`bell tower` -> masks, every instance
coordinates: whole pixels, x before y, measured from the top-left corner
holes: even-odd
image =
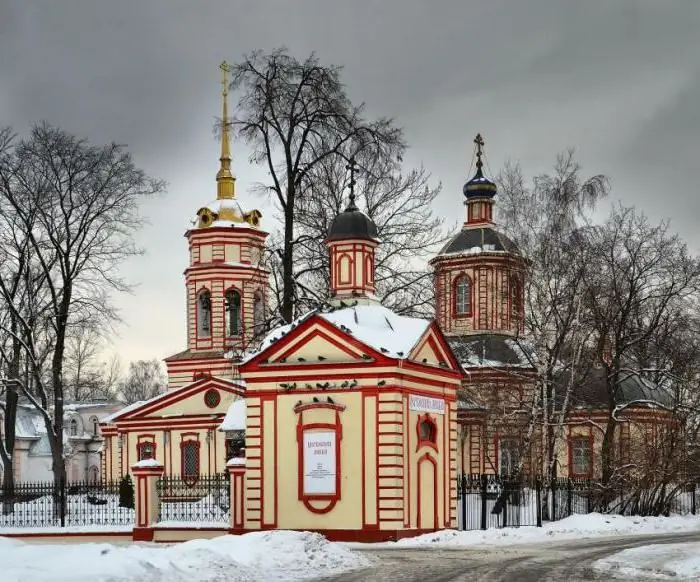
[[[436,302],[436,320],[447,337],[455,337],[473,334],[497,334],[516,335],[522,331],[524,304],[523,288],[526,262],[516,245],[507,237],[496,230],[493,220],[494,197],[497,192],[496,184],[485,176],[483,170],[484,140],[478,133],[475,139],[476,174],[463,186],[467,216],[462,228],[441,250],[430,262],[434,270]]]
[[[263,330],[267,309],[269,273],[262,264],[264,247],[267,233],[260,229],[261,213],[257,210],[245,211],[236,196],[235,178],[232,174],[228,114],[228,64],[224,61],[220,66],[222,91],[221,146],[218,171],[216,175],[216,199],[198,209],[192,228],[185,233],[189,248],[189,264],[185,272],[187,316],[187,350],[165,359],[168,370],[168,385],[170,389],[187,384],[203,375],[219,376],[230,379],[237,375],[237,364],[243,353]]]

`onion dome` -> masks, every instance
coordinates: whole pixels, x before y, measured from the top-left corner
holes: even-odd
[[[482,158],[484,141],[480,133],[477,135],[474,141],[477,147],[476,155],[477,159],[476,165],[477,169],[476,174],[463,186],[463,194],[467,199],[478,198],[493,198],[497,189],[495,184],[483,175],[483,163]]]
[[[367,239],[374,240],[378,238],[378,234],[377,227],[373,220],[356,206],[354,189],[355,183],[355,172],[357,167],[353,158],[348,166],[351,175],[350,186],[349,204],[344,211],[336,216],[332,223],[328,232],[327,240],[354,239]]]

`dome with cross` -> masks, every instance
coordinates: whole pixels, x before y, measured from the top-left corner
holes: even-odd
[[[350,190],[349,203],[345,210],[336,216],[332,223],[328,233],[327,240],[354,239],[369,239],[373,240],[378,238],[378,232],[377,227],[373,220],[356,206],[354,189],[355,185],[355,174],[357,167],[353,158],[347,168],[350,170]]]

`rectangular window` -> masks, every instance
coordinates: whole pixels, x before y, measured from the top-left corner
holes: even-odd
[[[192,441],[182,442],[182,476],[191,478],[199,476],[199,443]]]
[[[518,471],[521,458],[520,443],[517,439],[511,438],[503,438],[499,440],[499,447],[498,451],[499,455],[499,473],[506,476],[513,475]]]
[[[227,461],[233,458],[241,458],[245,457],[245,440],[244,431],[231,431],[226,433],[226,461]]]
[[[588,437],[579,437],[570,439],[570,453],[571,459],[570,476],[575,477],[590,477],[592,474],[592,439]]]
[[[138,461],[155,458],[155,444],[151,442],[142,442],[137,445],[137,453]]]

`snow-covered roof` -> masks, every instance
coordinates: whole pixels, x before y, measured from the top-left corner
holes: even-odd
[[[391,357],[402,359],[407,358],[409,353],[430,326],[430,320],[401,316],[381,305],[357,305],[326,310],[317,309],[308,312],[291,323],[275,328],[264,338],[258,350],[249,354],[243,361],[248,361],[265,350],[313,315],[319,316],[338,329],[374,349]]]
[[[238,398],[229,407],[223,420],[219,427],[219,431],[234,431],[245,430],[246,426],[246,413],[247,409],[246,400],[243,398]]]
[[[138,401],[126,406],[115,412],[103,418],[101,422],[108,423],[113,422],[113,420],[120,416],[124,414],[140,407],[148,402],[151,402],[158,399],[164,395],[159,395],[149,400]]]
[[[200,208],[200,211],[205,208],[215,215],[216,219],[211,222],[208,226],[212,227],[217,226],[242,227],[247,228],[256,227],[249,222],[245,220],[246,212],[242,207],[236,197],[232,199],[217,199],[206,204]]]
[[[359,305],[318,314],[324,319],[336,327],[376,350],[393,357],[406,358],[411,350],[426,331],[430,324],[429,320],[398,315],[386,307],[379,305]]]
[[[448,339],[454,353],[465,369],[476,368],[504,368],[509,367],[532,368],[534,359],[534,351],[523,338],[516,338],[503,334],[491,333],[489,334],[477,334],[452,338]]]

